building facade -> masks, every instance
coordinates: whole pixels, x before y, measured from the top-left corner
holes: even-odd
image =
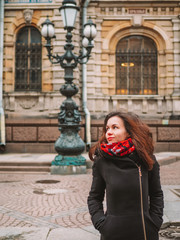
[[[180,147],[180,15],[180,1],[159,1],[155,0],[147,1],[122,0],[106,1],[87,0],[76,2],[80,7],[80,11],[76,21],[76,27],[73,31],[73,43],[75,47],[74,51],[78,54],[81,47],[83,24],[90,15],[97,28],[97,34],[91,56],[86,66],[78,66],[74,73],[74,82],[79,86],[79,93],[74,97],[82,114],[82,127],[80,135],[87,142],[88,130],[93,143],[100,137],[103,118],[109,111],[123,109],[137,113],[149,124],[152,129],[157,151],[177,151]],[[54,152],[54,142],[60,134],[57,125],[57,116],[60,106],[64,99],[58,91],[64,82],[64,70],[58,65],[52,65],[49,60],[44,45],[46,40],[41,37],[41,25],[47,17],[54,23],[56,39],[52,40],[53,52],[61,55],[64,53],[65,33],[59,8],[62,4],[62,0],[6,0],[4,7],[4,41],[3,74],[3,105],[6,118],[6,151],[29,152]],[[85,124],[87,120],[86,115],[88,111],[91,121],[91,127]],[[87,111],[83,111],[85,106]]]

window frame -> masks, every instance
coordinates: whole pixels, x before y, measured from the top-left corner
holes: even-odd
[[[26,92],[33,91],[38,92],[42,91],[42,44],[41,35],[38,29],[33,26],[25,26],[19,30],[16,36],[15,62],[15,91],[28,91]],[[34,31],[35,35],[32,35]],[[27,36],[26,33],[26,29],[27,31]],[[34,42],[32,41],[37,41],[38,42]]]
[[[130,35],[119,40],[119,41],[116,47],[116,91],[115,89],[117,95],[158,95],[158,69],[157,48],[155,43],[152,39],[145,36],[137,35]],[[140,49],[133,49],[129,41],[133,39],[139,39],[143,42],[139,43]],[[148,45],[147,44],[149,40],[150,49],[144,49],[144,45]],[[124,50],[122,46],[123,46],[124,44]],[[139,57],[139,63],[137,59],[138,59]],[[124,61],[124,66],[123,63],[123,59]],[[140,83],[139,81],[140,78]]]

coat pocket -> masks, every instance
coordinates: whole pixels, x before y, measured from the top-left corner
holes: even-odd
[[[120,216],[108,215],[107,216],[105,220],[99,230],[104,240],[109,240],[109,239],[113,240],[126,239],[134,239],[134,236],[136,236],[136,239],[143,239],[143,232],[141,220],[141,215],[137,215],[139,214],[135,215],[124,215]],[[131,228],[131,232],[130,230]]]
[[[107,222],[108,218],[108,216],[106,216],[105,220],[102,222],[99,228],[99,231],[101,234]]]
[[[158,232],[159,231],[159,227],[157,225],[153,220],[150,215],[145,215],[145,220],[147,228],[149,231],[154,230],[152,231]]]
[[[151,212],[150,217],[151,219],[154,224],[158,230],[158,232],[162,224],[163,220],[162,218],[157,215],[156,215],[152,213]]]

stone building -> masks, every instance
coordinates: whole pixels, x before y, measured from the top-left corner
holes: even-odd
[[[75,70],[74,81],[79,87],[79,92],[74,98],[82,115],[82,127],[79,135],[86,141],[96,142],[100,135],[103,118],[109,111],[123,109],[139,114],[151,127],[156,145],[156,151],[178,151],[180,147],[180,0],[166,1],[149,0],[145,1],[127,0],[123,1],[119,0],[107,1],[84,0],[76,3],[80,6],[80,12],[76,20],[76,27],[73,31],[73,43],[75,47],[74,53],[78,54],[81,46],[83,24],[87,16],[91,17],[97,28],[97,34],[91,56],[86,66],[80,66]],[[6,152],[54,152],[54,141],[60,136],[57,125],[57,115],[61,104],[64,99],[59,92],[59,89],[64,82],[64,70],[58,65],[51,64],[47,56],[46,48],[42,46],[46,43],[40,33],[42,24],[48,15],[50,20],[54,23],[56,39],[52,41],[54,54],[64,54],[65,34],[59,8],[62,4],[62,0],[5,0],[4,9],[4,32],[3,83],[3,104],[6,120]],[[89,115],[91,119],[91,129],[86,122]],[[91,140],[87,138],[89,130]]]

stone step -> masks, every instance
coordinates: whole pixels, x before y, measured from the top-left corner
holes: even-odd
[[[31,175],[38,174],[42,175],[41,174],[43,175],[45,174],[49,175],[50,173],[51,172],[47,172],[39,171],[41,172],[37,171],[12,171],[14,172],[10,171],[1,171],[0,169],[0,174],[33,174]]]
[[[0,173],[20,173],[50,173],[51,171],[51,162],[46,162],[40,161],[42,162],[28,161],[29,162],[22,161],[18,161],[14,162],[10,161],[2,161],[4,162],[0,162]],[[87,169],[91,169],[92,167],[93,162],[87,159],[86,164]]]
[[[50,172],[50,166],[0,166],[0,172]]]
[[[4,154],[0,155],[0,172],[5,173],[9,173],[7,172],[14,173],[41,173],[50,173],[51,171],[51,164],[54,159],[56,155],[57,154],[36,154],[28,153],[20,154],[17,153],[13,154]],[[86,164],[87,169],[91,169],[92,167],[93,162],[89,160],[88,154],[84,152],[83,156],[87,159]]]
[[[16,160],[16,162],[10,161],[5,162],[4,160],[4,162],[0,162],[0,167],[3,166],[49,166],[47,167],[51,166],[51,162],[41,162],[43,161],[39,162],[34,162],[36,161],[31,162],[27,162],[21,161],[17,162]]]

